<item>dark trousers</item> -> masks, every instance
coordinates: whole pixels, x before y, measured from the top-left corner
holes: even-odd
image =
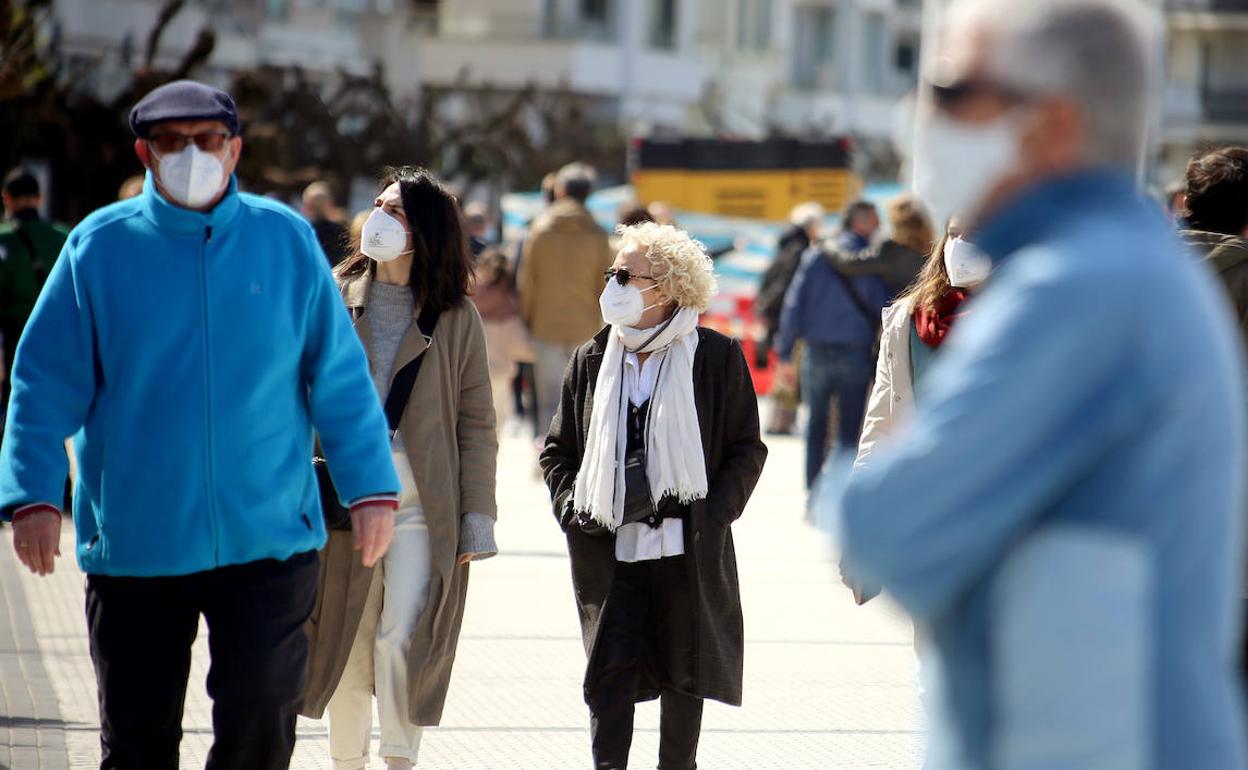
[[[308,641],[303,628],[313,609],[317,590],[319,565],[317,552],[307,552],[283,561],[265,560],[183,576],[146,578],[88,575],[86,607],[91,653],[96,670],[101,721],[102,770],[177,770],[182,718],[193,644],[201,613],[208,625],[211,664],[206,687],[213,701],[214,743],[207,760],[207,770],[286,770],[294,747],[296,719],[307,684]]]
[[[659,770],[691,770],[696,767],[696,753],[700,735],[703,699],[682,693],[693,687],[692,654],[694,611],[684,556],[632,563],[617,562],[597,645],[590,697],[592,751],[596,770],[626,770],[633,736],[634,713],[644,665],[655,666],[654,677],[662,683]]]
[[[838,410],[837,451],[847,451],[856,449],[865,413],[870,381],[873,375],[875,362],[870,359],[869,349],[851,346],[807,343],[801,367],[801,387],[809,408],[806,448],[806,479],[808,488],[812,488],[821,471],[828,452],[828,426],[832,400],[837,399]]]

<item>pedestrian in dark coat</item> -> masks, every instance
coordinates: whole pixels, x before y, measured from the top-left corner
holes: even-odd
[[[662,696],[660,768],[694,768],[703,698],[735,705],[742,703],[743,627],[731,523],[740,516],[762,471],[767,451],[760,439],[756,397],[739,342],[695,325],[714,288],[710,262],[697,243],[675,228],[649,223],[623,229],[624,242],[603,297],[604,317],[613,324],[577,350],[565,376],[562,399],[540,460],[558,519],[567,534],[574,586],[588,661],[583,690],[591,711],[595,768],[626,768],[631,739],[634,703]],[[626,468],[640,446],[644,481]]]

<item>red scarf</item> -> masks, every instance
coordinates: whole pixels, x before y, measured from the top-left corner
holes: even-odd
[[[916,306],[913,316],[917,333],[921,341],[932,348],[938,348],[944,343],[946,336],[956,321],[966,314],[957,312],[968,295],[961,289],[951,288],[938,300],[934,309],[930,310]]]

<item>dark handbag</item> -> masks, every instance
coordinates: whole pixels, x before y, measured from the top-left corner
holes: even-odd
[[[321,452],[318,440],[312,463],[317,480],[323,514],[328,530],[350,531],[352,527],[348,508],[342,504],[332,480],[328,465]],[[418,374],[428,351],[411,361],[394,376],[384,405],[391,441],[397,431],[408,402]],[[431,347],[434,334],[440,312],[433,310],[423,310],[416,321],[418,329]]]

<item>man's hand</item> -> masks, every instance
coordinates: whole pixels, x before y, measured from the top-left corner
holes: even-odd
[[[791,389],[795,389],[798,384],[798,375],[796,367],[792,362],[786,362],[782,361],[777,363],[776,376],[777,381],[783,385]]]
[[[476,553],[472,552],[461,553],[457,558],[457,565],[465,565],[471,562],[477,555]]]
[[[61,529],[61,514],[57,511],[48,508],[32,512],[18,518],[13,524],[13,540],[15,550],[20,560],[33,573],[42,576],[51,574],[54,570],[54,558],[60,555],[59,544]]]
[[[350,512],[355,550],[361,551],[362,564],[366,567],[372,567],[384,556],[393,538],[395,523],[395,512],[393,506],[385,503],[366,503],[351,507]]]

